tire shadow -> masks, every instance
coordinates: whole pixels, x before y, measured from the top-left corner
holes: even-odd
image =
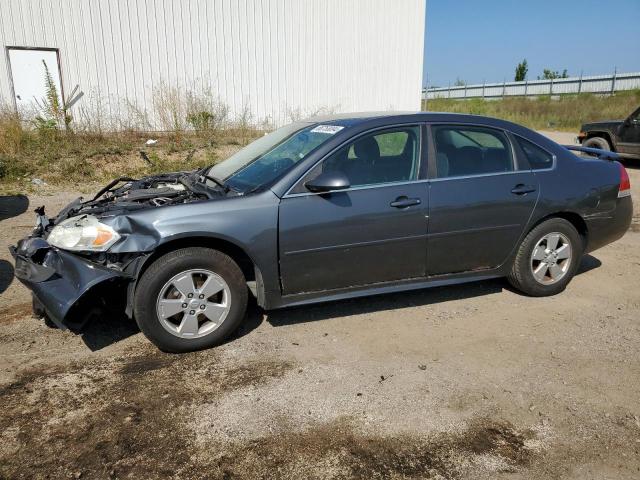
[[[134,319],[130,319],[123,313],[116,313],[97,310],[88,313],[81,328],[76,332],[81,338],[84,344],[92,351],[97,351],[119,342],[139,333],[140,331]],[[231,342],[248,334],[256,328],[262,323],[264,314],[262,310],[256,305],[255,300],[251,295],[247,311],[247,317],[241,325],[224,343]]]
[[[600,260],[589,254],[583,255],[582,261],[575,275],[580,275],[588,272],[594,269],[598,268],[603,264]]]
[[[124,314],[92,314],[78,333],[85,344],[91,351],[97,351],[123,340],[140,332],[135,321],[130,319]]]

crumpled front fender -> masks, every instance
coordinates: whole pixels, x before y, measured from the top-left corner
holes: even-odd
[[[58,322],[62,323],[73,305],[88,291],[94,286],[111,279],[128,277],[125,273],[99,265],[77,255],[54,248],[41,238],[28,238],[20,241],[16,247],[10,247],[11,254],[15,257],[15,276],[32,291],[44,307],[50,317]]]
[[[147,221],[147,217],[135,217],[128,215],[120,215],[110,218],[101,219],[101,222],[109,225],[121,235],[121,240],[111,247],[110,253],[126,253],[149,252],[156,248],[161,241],[161,235],[155,227],[153,219]]]

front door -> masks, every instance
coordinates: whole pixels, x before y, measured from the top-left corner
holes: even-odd
[[[634,155],[640,155],[640,108],[631,114],[624,124],[620,127],[619,138],[617,145],[619,152]]]
[[[516,244],[534,208],[538,194],[538,184],[535,176],[529,169],[519,171],[509,139],[502,131],[490,128],[453,125],[432,126],[436,156],[437,177],[431,181],[427,274],[435,275],[491,269],[500,266],[507,258]]]
[[[279,212],[279,241],[280,269],[283,293],[288,294],[339,289],[403,279],[424,277],[425,273],[428,196],[426,183],[417,181],[420,161],[421,130],[419,126],[406,126],[380,130],[364,135],[342,147],[311,170],[290,193],[282,199]],[[324,172],[334,169],[343,172],[350,181],[351,187],[347,190],[321,194],[309,193],[304,187],[305,182]]]

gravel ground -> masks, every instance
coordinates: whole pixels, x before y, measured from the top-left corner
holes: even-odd
[[[11,279],[12,268],[6,248],[32,227],[32,208],[45,203],[53,212],[75,196],[69,192],[46,196],[14,199],[13,208],[26,213],[3,220],[0,229],[0,450],[0,478],[396,478],[625,479],[640,478],[640,292],[637,287],[640,270],[640,218],[621,240],[584,258],[580,272],[564,293],[552,298],[530,298],[519,295],[500,280],[360,299],[266,313],[252,307],[247,323],[233,340],[213,350],[177,356],[161,353],[151,346],[128,320],[107,317],[89,325],[81,336],[45,327],[42,321],[31,317],[27,290]],[[634,196],[640,199],[640,169],[628,165]],[[571,135],[550,133],[558,141],[571,143]]]

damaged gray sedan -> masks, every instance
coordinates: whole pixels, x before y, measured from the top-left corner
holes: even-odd
[[[582,158],[533,131],[505,121],[473,116],[429,113],[395,114],[336,116],[293,123],[255,141],[225,161],[197,171],[171,173],[138,179],[118,178],[89,200],[77,199],[51,219],[40,207],[34,232],[10,249],[16,261],[15,274],[33,293],[34,309],[59,327],[80,328],[92,312],[124,311],[151,341],[164,351],[181,352],[211,347],[225,340],[244,320],[250,293],[261,308],[268,309],[506,276],[515,288],[535,297],[561,293],[578,269],[582,255],[620,238],[628,229],[632,215],[629,179],[623,166],[615,161]]]

